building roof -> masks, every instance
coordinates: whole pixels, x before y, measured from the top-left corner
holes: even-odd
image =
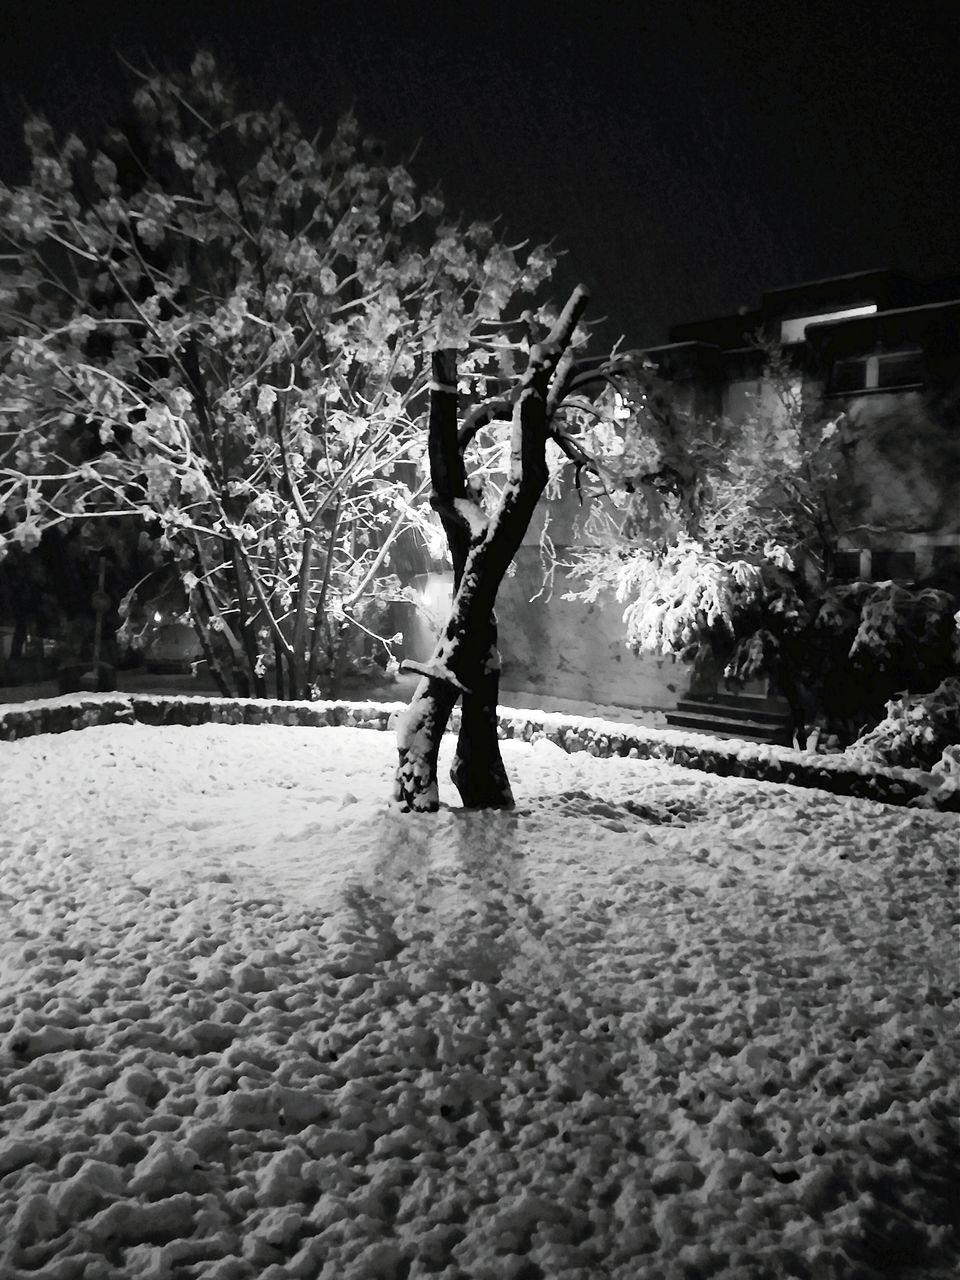
[[[762,329],[779,340],[782,321],[810,316],[810,328],[834,332],[840,327],[860,326],[849,333],[886,335],[888,339],[900,330],[927,329],[941,311],[952,312],[960,295],[960,275],[920,279],[886,268],[809,281],[764,292],[759,308],[743,308],[736,314],[677,324],[670,329],[668,344],[647,350],[659,353],[695,344],[729,354],[756,349],[752,336]],[[827,313],[872,303],[878,308],[874,316],[840,317],[825,323],[816,321],[817,312]]]

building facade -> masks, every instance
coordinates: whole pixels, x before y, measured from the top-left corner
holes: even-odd
[[[840,425],[843,462],[833,502],[838,531],[836,577],[960,585],[960,280],[919,281],[887,269],[817,281],[765,293],[758,307],[726,316],[674,326],[667,343],[646,352],[688,409],[740,421],[753,412],[777,412],[776,394],[763,378],[765,356],[754,335],[760,333],[779,342],[797,371],[797,388],[811,411]],[[672,660],[633,656],[624,645],[623,607],[610,596],[591,606],[563,601],[564,576],[558,572],[551,599],[543,592],[539,542],[541,511],[515,561],[515,573],[503,583],[498,607],[505,690],[635,708],[673,709],[689,687],[690,670]],[[577,541],[577,496],[569,492],[550,508],[550,533],[559,556]]]
[[[859,273],[766,292],[759,307],[730,316],[674,326],[670,343],[650,353],[665,375],[686,388],[696,407],[737,420],[770,406],[771,390],[762,379],[764,356],[753,337],[758,332],[779,342],[797,370],[802,398],[816,415],[839,422],[843,461],[833,503],[839,534],[836,564],[837,577],[915,581],[960,572],[960,279],[921,281],[886,270]]]

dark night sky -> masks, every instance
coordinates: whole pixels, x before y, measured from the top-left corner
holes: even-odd
[[[210,48],[241,85],[244,105],[267,106],[282,96],[309,131],[353,102],[363,128],[385,139],[390,158],[402,159],[422,140],[414,171],[427,186],[440,179],[450,203],[472,218],[499,214],[513,238],[555,239],[566,251],[560,287],[582,278],[594,291],[593,315],[607,314],[613,336],[624,331],[630,345],[663,341],[670,324],[753,306],[764,289],[885,265],[924,274],[960,271],[960,0],[767,0],[591,0],[511,0],[388,0],[251,3],[246,0],[73,0],[70,4],[38,1],[3,5],[0,17],[0,176],[9,181],[23,176],[19,137],[25,100],[57,123],[87,132],[123,90],[114,48],[141,64],[147,55],[163,68],[184,67],[198,43]]]

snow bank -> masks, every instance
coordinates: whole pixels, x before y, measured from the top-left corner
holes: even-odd
[[[947,1275],[959,1258],[953,1199],[958,1158],[956,818],[673,768],[664,762],[565,753],[547,739],[503,742],[519,806],[515,813],[395,814],[386,803],[396,752],[391,736],[352,729],[118,724],[0,743],[0,1272],[6,1280],[188,1280],[562,1277],[566,1280],[771,1276]]]

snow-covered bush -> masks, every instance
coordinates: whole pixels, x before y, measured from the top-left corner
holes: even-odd
[[[956,772],[960,745],[960,678],[947,678],[930,693],[915,697],[904,695],[887,703],[885,718],[874,728],[860,738],[845,754],[850,757],[868,760],[884,765],[936,769],[946,775]]]
[[[767,359],[764,383],[776,395],[743,423],[714,421],[685,410],[670,387],[650,369],[642,386],[634,387],[619,453],[608,445],[602,472],[606,487],[602,500],[593,502],[583,523],[583,543],[568,566],[578,586],[564,598],[592,602],[606,589],[623,605],[628,645],[640,653],[671,654],[719,672],[733,684],[768,676],[788,701],[800,743],[814,726],[845,744],[882,717],[885,702],[901,689],[923,694],[959,669],[958,601],[949,591],[908,587],[894,582],[838,584],[831,582],[831,565],[841,529],[837,476],[848,429],[846,421],[824,422],[817,404],[803,400],[799,379],[776,344],[757,337]]]
[[[571,575],[585,583],[566,598],[590,601],[603,589],[611,589],[625,606],[628,644],[641,652],[671,653],[687,661],[709,654],[727,679],[737,682],[768,674],[778,678],[801,726],[810,718],[795,686],[790,658],[794,636],[810,623],[808,600],[811,584],[823,580],[826,546],[825,498],[836,472],[839,445],[836,424],[820,422],[808,412],[780,350],[771,344],[767,352],[768,382],[779,389],[781,402],[772,413],[760,408],[743,423],[707,418],[679,404],[676,392],[650,365],[629,394],[629,417],[622,420],[623,443],[620,455],[604,460],[604,500],[592,503],[583,526],[583,545],[572,555]]]
[[[883,718],[886,704],[902,692],[926,694],[958,672],[960,635],[956,615],[958,601],[946,591],[906,586],[889,581],[874,583],[860,581],[825,588],[811,605],[807,624],[796,633],[792,658],[799,682],[810,690],[818,724],[848,744]]]

